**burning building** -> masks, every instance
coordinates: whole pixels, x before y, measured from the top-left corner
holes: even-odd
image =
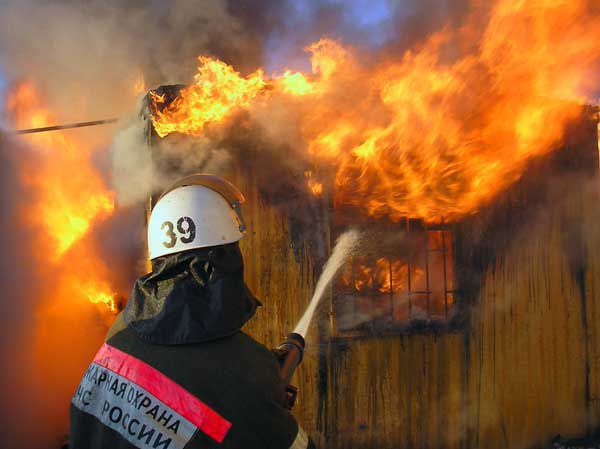
[[[304,309],[335,239],[351,225],[370,235],[363,251],[350,259],[331,288],[309,335],[309,356],[295,377],[301,392],[295,413],[321,446],[338,448],[425,447],[546,447],[555,437],[592,437],[600,426],[594,392],[600,384],[594,369],[599,352],[596,333],[598,232],[594,232],[599,162],[597,109],[559,102],[548,106],[547,114],[558,120],[562,137],[536,136],[547,140],[532,153],[502,155],[492,163],[502,145],[496,141],[481,161],[474,150],[467,150],[467,162],[457,156],[445,167],[414,154],[404,161],[409,167],[383,167],[395,156],[393,152],[379,160],[377,137],[354,149],[353,156],[336,167],[320,164],[318,150],[292,170],[284,163],[261,166],[261,151],[268,152],[253,129],[252,117],[229,115],[228,109],[247,108],[251,102],[278,89],[277,84],[293,79],[300,95],[317,88],[298,74],[285,74],[281,80],[264,80],[260,71],[244,79],[229,66],[203,58],[195,86],[164,86],[149,92],[144,112],[148,150],[162,176],[173,176],[191,168],[180,159],[178,151],[198,151],[207,135],[234,156],[226,172],[249,196],[245,213],[251,233],[241,242],[246,262],[248,284],[266,306],[246,329],[260,341],[272,346],[291,330]],[[337,151],[352,130],[342,127],[311,144]],[[197,160],[197,170],[212,162],[210,150]],[[382,197],[369,197],[379,189],[387,189]],[[228,95],[228,88],[244,90],[238,95]],[[415,181],[407,179],[407,170],[414,170]],[[472,172],[471,185],[462,177]],[[436,177],[456,180],[445,184]],[[408,195],[410,205],[397,192]],[[533,138],[523,134],[526,145]]]
[[[290,332],[304,311],[336,238],[352,226],[363,230],[368,241],[360,254],[353,254],[331,286],[311,326],[306,357],[295,378],[301,392],[294,413],[322,448],[426,447],[542,448],[554,438],[594,437],[600,425],[598,362],[600,358],[598,275],[597,188],[598,155],[597,110],[590,107],[597,84],[599,14],[592,1],[526,2],[499,0],[485,4],[476,1],[461,26],[448,25],[399,54],[392,44],[373,56],[326,37],[308,46],[311,70],[267,74],[261,69],[239,74],[234,67],[213,57],[202,56],[194,83],[153,88],[146,100],[139,127],[142,145],[125,145],[126,157],[140,150],[145,156],[115,162],[118,199],[145,200],[175,178],[199,170],[217,172],[234,181],[248,197],[245,216],[250,231],[242,243],[248,285],[265,305],[246,330],[271,348]],[[47,134],[39,147],[35,166],[28,161],[18,170],[37,198],[35,212],[22,218],[40,239],[35,267],[50,267],[32,340],[37,359],[27,370],[47,369],[47,378],[71,391],[119,302],[112,269],[99,254],[109,238],[88,238],[89,228],[115,213],[112,193],[93,169],[86,141]],[[48,328],[55,321],[77,334],[95,333],[75,350],[79,357],[66,376],[53,358],[59,345]],[[14,99],[15,126],[31,128],[55,123],[26,88]],[[169,59],[168,70],[177,67],[172,50],[154,56],[156,44],[150,61]],[[37,397],[50,382],[36,380]],[[59,159],[42,148],[61,148]],[[154,36],[160,43],[170,34],[165,31]],[[68,396],[56,394],[49,404]],[[100,304],[90,313],[89,301]]]

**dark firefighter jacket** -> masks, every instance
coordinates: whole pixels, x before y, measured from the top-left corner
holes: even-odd
[[[250,293],[243,282],[243,264],[237,243],[210,249],[196,250],[156,259],[152,272],[136,281],[127,306],[111,329],[104,344],[85,373],[71,403],[70,449],[157,448],[161,449],[228,448],[257,449],[304,449],[315,447],[289,412],[284,408],[285,388],[278,375],[278,364],[272,352],[241,331],[241,326],[252,317],[259,303]]]

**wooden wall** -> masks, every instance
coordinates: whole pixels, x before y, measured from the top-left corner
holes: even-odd
[[[272,163],[270,154],[266,154],[260,146],[261,140],[242,124],[235,138],[222,144],[230,148],[236,148],[244,153],[243,166],[231,167],[218,174],[231,181],[243,192],[247,202],[243,205],[243,215],[249,233],[239,242],[244,259],[246,284],[263,305],[246,325],[244,330],[269,348],[276,348],[294,328],[309,302],[322,267],[329,252],[329,241],[328,216],[321,201],[310,197],[296,198],[291,204],[289,191],[282,192],[279,198],[272,198],[281,190],[294,182],[286,183],[285,176],[299,176],[304,179],[302,169],[298,167],[299,172],[271,173],[263,167],[257,170],[255,165]],[[323,377],[319,375],[319,360],[322,356],[318,326],[312,326],[307,339],[308,347],[303,361],[295,374],[294,381],[301,389],[294,411],[305,431],[318,438],[317,421],[319,390]],[[151,126],[149,107],[151,97],[147,96],[141,113],[147,122],[146,140],[156,165],[161,167],[162,175],[175,181],[181,177],[183,168],[180,160],[171,157],[169,150],[161,147],[167,141],[157,137]],[[173,99],[182,86],[174,85],[157,88],[161,93],[167,96],[167,104]],[[271,197],[258,190],[258,184],[265,185],[273,175],[273,187],[269,192]],[[149,198],[146,211],[148,217],[158,193]],[[173,135],[166,139],[182,139],[182,135]]]
[[[588,254],[583,274],[583,289],[564,252],[564,230],[555,222],[542,224],[535,233],[519,237],[486,273],[484,286],[472,311],[470,327],[462,332],[443,335],[418,335],[332,344],[328,397],[331,412],[327,417],[329,448],[525,448],[546,446],[557,433],[567,437],[582,436],[599,425],[600,364],[600,238],[592,233],[584,244]]]
[[[320,232],[318,227],[303,231],[301,237],[293,235],[296,231],[293,224],[278,206],[271,205],[260,196],[253,179],[252,171],[238,171],[229,176],[243,192],[247,201],[243,208],[248,234],[241,242],[241,247],[244,258],[246,283],[255,295],[264,305],[258,309],[256,316],[247,324],[245,330],[260,342],[271,348],[276,347],[294,328],[309,302],[326,253],[323,249],[329,240],[327,233]],[[294,381],[301,389],[294,411],[302,425],[311,435],[316,435],[317,431],[318,390],[319,386],[318,365],[319,344],[316,325],[309,334],[307,354],[295,375]]]
[[[468,321],[464,328],[454,333],[414,335],[356,339],[330,338],[326,315],[313,329],[308,354],[295,379],[302,392],[294,414],[322,448],[499,448],[524,449],[547,446],[553,436],[574,437],[590,433],[600,425],[600,219],[597,181],[577,176],[571,182],[564,176],[544,185],[544,191],[531,202],[522,190],[533,187],[523,184],[505,204],[506,222],[493,214],[485,218],[503,226],[504,237],[491,250],[486,231],[479,231],[477,220],[457,229],[458,263],[471,268],[461,274],[469,290],[464,299]],[[307,304],[324,258],[315,248],[330,241],[327,232],[308,229],[303,243],[294,236],[293,224],[278,209],[262,200],[248,174],[237,173],[234,178],[249,198],[244,212],[251,232],[241,245],[245,256],[247,283],[265,305],[246,329],[260,341],[272,347],[292,329]],[[596,144],[595,128],[584,128],[585,145]],[[475,240],[482,244],[465,250]]]

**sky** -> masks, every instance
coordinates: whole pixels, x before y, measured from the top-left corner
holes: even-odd
[[[404,2],[385,0],[285,0],[289,13],[284,18],[284,27],[280,32],[274,31],[268,39],[265,50],[266,58],[266,69],[267,73],[280,71],[288,67],[280,67],[280,61],[290,61],[290,54],[298,55],[298,65],[289,68],[298,69],[307,69],[307,59],[301,52],[305,46],[325,35],[332,38],[342,38],[346,44],[358,44],[376,47],[384,43],[392,31],[389,22],[392,11],[392,2],[395,8]],[[338,8],[342,15],[334,27],[327,27],[319,26],[324,16]]]

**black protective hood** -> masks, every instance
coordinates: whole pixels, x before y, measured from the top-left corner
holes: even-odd
[[[202,342],[220,338],[234,334],[252,317],[260,304],[245,285],[243,277],[243,262],[238,243],[221,246],[188,251],[155,259],[152,263],[152,272],[138,279],[135,284],[124,312],[124,319],[128,326],[132,328],[142,340],[156,344],[181,344]]]

